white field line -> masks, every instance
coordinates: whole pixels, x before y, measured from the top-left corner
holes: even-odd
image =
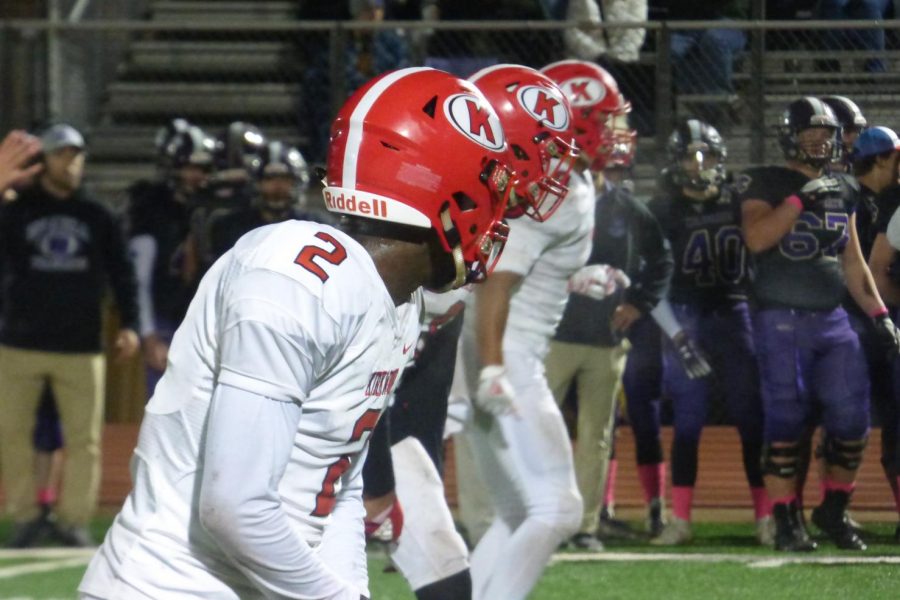
[[[601,552],[599,553],[558,553],[553,556],[552,563],[567,562],[636,562],[667,561],[713,563],[740,563],[752,568],[771,568],[794,564],[817,564],[840,565],[875,564],[900,564],[900,556],[792,556],[778,557],[727,554],[653,553]]]
[[[69,558],[22,564],[3,568],[0,568],[0,579],[6,579],[38,573],[49,572],[74,567],[84,566],[90,561],[89,557],[75,557]]]

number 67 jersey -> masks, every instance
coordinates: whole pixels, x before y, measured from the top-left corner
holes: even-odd
[[[253,230],[207,272],[171,345],[167,369],[148,405],[132,462],[133,489],[91,565],[80,590],[101,597],[146,597],[127,593],[136,590],[160,599],[175,589],[186,597],[251,598],[262,596],[236,568],[199,523],[198,511],[205,445],[204,430],[215,386],[223,384],[280,402],[297,402],[303,407],[289,462],[278,486],[282,509],[290,520],[292,532],[322,554],[365,555],[358,548],[325,549],[328,527],[359,528],[359,546],[363,549],[360,470],[368,438],[414,350],[419,328],[420,293],[409,303],[396,308],[368,253],[349,236],[328,226],[303,221],[290,221]],[[275,432],[248,428],[244,431],[263,449]],[[350,581],[360,565],[348,565],[328,565]],[[349,495],[356,505],[347,514],[339,508]]]

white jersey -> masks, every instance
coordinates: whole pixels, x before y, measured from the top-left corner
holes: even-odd
[[[510,231],[508,241],[495,270],[511,272],[524,276],[523,281],[512,297],[503,341],[504,347],[534,350],[540,356],[544,355],[562,317],[568,297],[567,284],[569,277],[586,263],[591,251],[594,220],[595,191],[590,172],[573,172],[568,185],[569,192],[557,211],[545,222],[537,222],[525,217],[509,221]]]
[[[146,409],[131,467],[134,487],[82,581],[80,591],[103,598],[190,597],[232,599],[264,596],[230,561],[198,521],[198,486],[203,472],[204,430],[214,389],[220,383],[283,403],[301,403],[302,411],[289,463],[277,489],[294,534],[315,549],[332,524],[331,513],[350,474],[358,475],[368,437],[399,378],[418,336],[420,301],[396,308],[369,255],[358,243],[336,229],[315,223],[291,221],[251,231],[215,264],[205,276],[170,349],[167,369]],[[262,447],[267,443],[265,431],[252,431]],[[266,597],[300,597],[266,593]]]

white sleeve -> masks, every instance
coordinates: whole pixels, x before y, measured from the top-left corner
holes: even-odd
[[[152,295],[152,278],[157,252],[157,242],[149,233],[132,237],[128,243],[129,254],[134,266],[137,285],[137,300],[139,312],[139,325],[141,338],[156,331],[155,316]]]
[[[214,391],[207,425],[199,506],[200,522],[243,574],[269,599],[326,600],[359,600],[360,590],[334,573],[293,530],[282,507],[277,487],[288,463],[302,410],[298,403],[275,401],[248,391],[219,383]]]
[[[674,314],[671,305],[667,299],[663,299],[651,310],[650,314],[664,332],[668,338],[673,339],[682,329],[681,325]]]
[[[891,246],[896,250],[900,250],[900,208],[898,208],[892,216],[887,227],[886,236]]]
[[[644,42],[646,32],[645,28],[615,28],[609,30],[610,42],[610,55],[617,59],[627,62],[638,61],[640,49]],[[608,22],[622,23],[633,22],[645,22],[648,18],[648,5],[647,0],[604,0],[605,14]]]
[[[573,57],[584,60],[594,60],[600,55],[606,52],[607,46],[601,29],[590,29],[586,31],[579,28],[565,28],[563,35],[567,50]],[[601,16],[595,0],[570,0],[565,19],[572,21],[587,22],[601,24]]]
[[[344,574],[366,597],[370,596],[368,589],[368,577],[364,521],[366,513],[362,498],[363,481],[362,477],[363,467],[368,447],[355,459],[356,463],[352,469],[343,475],[342,487],[331,515],[331,520],[325,529],[319,551],[319,555],[325,564],[335,572]]]

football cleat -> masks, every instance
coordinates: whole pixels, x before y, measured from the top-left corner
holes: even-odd
[[[650,544],[656,546],[675,546],[684,545],[690,543],[693,539],[692,529],[690,521],[674,517],[664,526],[661,533],[650,540]]]

